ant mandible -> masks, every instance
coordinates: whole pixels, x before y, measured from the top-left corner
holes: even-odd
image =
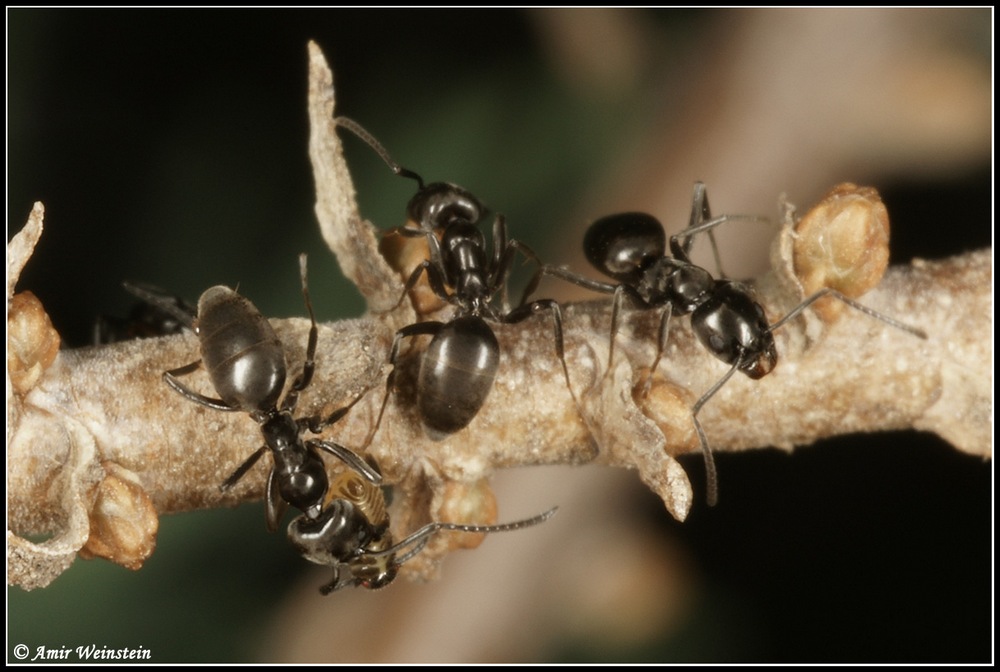
[[[330,500],[316,520],[300,516],[292,520],[287,531],[289,540],[304,558],[314,563],[332,567],[334,572],[333,580],[319,588],[323,596],[352,585],[377,590],[388,585],[396,578],[399,568],[423,549],[434,533],[447,530],[477,533],[490,533],[516,530],[542,523],[556,513],[557,507],[528,519],[496,525],[474,525],[439,522],[427,524],[398,543],[393,543],[384,496],[380,487],[349,470],[342,472],[330,485]]]
[[[712,219],[704,183],[695,182],[689,226],[679,234],[670,237],[670,255],[666,254],[666,235],[660,222],[649,214],[634,212],[610,215],[597,220],[590,226],[584,239],[584,252],[591,264],[600,272],[616,280],[617,284],[593,280],[565,269],[541,264],[525,291],[523,301],[534,291],[543,275],[550,275],[594,291],[613,294],[608,371],[612,368],[615,341],[622,305],[626,297],[641,310],[660,309],[660,317],[656,353],[643,388],[646,393],[665,349],[672,314],[691,314],[692,331],[705,348],[731,368],[692,406],[692,417],[705,461],[708,503],[715,506],[718,496],[717,475],[712,452],[697,416],[700,410],[738,370],[752,379],[759,379],[771,372],[777,363],[777,351],[772,333],[822,297],[835,298],[868,315],[921,338],[926,338],[925,332],[877,312],[830,288],[823,289],[808,297],[778,321],[769,325],[762,306],[754,299],[752,289],[744,283],[723,279],[717,280],[705,269],[692,263],[688,256],[696,234],[705,233],[726,222],[753,217],[726,214]]]
[[[546,309],[552,313],[555,346],[571,396],[576,403],[565,359],[561,308],[555,300],[541,299],[509,311],[506,304],[506,283],[517,251],[532,259],[538,259],[532,250],[521,242],[508,239],[504,216],[498,214],[493,225],[492,256],[487,258],[485,238],[478,225],[486,209],[471,193],[453,184],[439,182],[426,184],[418,174],[397,164],[377,140],[355,121],[337,116],[335,123],[355,134],[370,146],[396,174],[416,181],[419,189],[407,204],[408,215],[420,228],[401,228],[401,235],[426,237],[430,255],[413,270],[395,307],[399,306],[425,272],[434,295],[457,308],[454,316],[449,322],[425,321],[403,327],[396,332],[390,349],[389,362],[394,368],[387,379],[385,396],[369,442],[380,425],[397,372],[396,363],[402,339],[422,335],[431,335],[432,339],[422,357],[417,386],[418,412],[431,439],[439,439],[462,429],[473,420],[493,387],[499,363],[499,343],[487,320],[505,324],[518,323]],[[494,308],[491,301],[502,291],[501,309]]]
[[[318,331],[308,291],[306,276],[306,257],[303,253],[300,257],[300,271],[303,294],[311,322],[304,365],[279,406],[278,401],[286,382],[285,350],[269,322],[249,300],[224,285],[210,288],[200,296],[194,330],[198,334],[201,359],[163,374],[164,381],[174,390],[191,401],[214,410],[247,412],[259,425],[265,442],[220,485],[220,491],[229,491],[269,449],[274,461],[266,486],[266,527],[273,532],[289,504],[301,510],[308,519],[318,518],[329,482],[320,450],[335,456],[373,483],[381,483],[381,474],[351,450],[334,442],[317,439],[302,439],[306,429],[315,434],[342,418],[358,399],[322,418],[315,416],[294,419],[293,413],[300,393],[308,387],[314,375]],[[203,362],[219,399],[208,397],[187,388],[177,378],[195,371]]]

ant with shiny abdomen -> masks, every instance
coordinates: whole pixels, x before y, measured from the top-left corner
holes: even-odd
[[[328,478],[320,450],[335,456],[373,483],[381,483],[381,474],[351,450],[331,441],[316,439],[303,440],[302,434],[306,429],[315,434],[342,418],[357,400],[323,418],[316,416],[295,419],[293,413],[300,393],[308,387],[314,375],[318,331],[306,283],[306,256],[299,257],[302,289],[311,322],[304,365],[279,406],[278,402],[286,381],[285,350],[270,324],[249,300],[226,286],[213,286],[201,295],[193,327],[198,336],[201,359],[163,374],[166,384],[186,398],[200,405],[220,411],[248,413],[259,424],[265,443],[246,459],[219,487],[224,492],[232,488],[269,449],[274,461],[266,486],[266,526],[273,533],[288,504],[300,509],[308,519],[318,518],[328,487]],[[205,396],[186,387],[178,378],[195,370],[203,363],[219,399]],[[157,296],[146,297],[140,294],[142,298],[164,304]]]
[[[397,164],[375,138],[353,120],[337,116],[335,123],[355,134],[369,145],[396,174],[417,181],[418,191],[407,204],[408,215],[420,228],[402,228],[399,233],[406,236],[426,237],[430,256],[415,267],[407,280],[397,308],[425,272],[430,287],[437,297],[457,308],[455,316],[449,322],[427,321],[413,324],[397,330],[390,349],[389,362],[394,368],[388,377],[383,404],[369,440],[380,425],[397,372],[396,364],[402,339],[422,335],[431,335],[432,339],[422,357],[417,386],[417,406],[422,421],[431,438],[437,439],[461,430],[473,420],[493,387],[500,358],[499,343],[487,320],[504,324],[518,323],[546,309],[552,313],[555,346],[570,393],[576,403],[564,354],[561,307],[553,300],[543,298],[509,311],[506,305],[506,285],[516,251],[532,259],[538,258],[525,244],[508,239],[504,216],[498,215],[493,224],[492,257],[487,256],[485,238],[478,225],[486,209],[471,193],[453,184],[437,182],[426,185],[418,174]],[[491,304],[498,292],[502,292],[502,306],[499,310]]]
[[[670,237],[670,255],[666,255],[666,235],[660,222],[649,214],[635,212],[610,215],[597,220],[589,227],[584,240],[584,252],[591,264],[600,272],[616,280],[617,284],[593,280],[565,269],[541,264],[525,291],[524,300],[534,291],[543,275],[550,275],[594,291],[613,294],[608,371],[612,368],[614,345],[623,303],[626,297],[641,310],[660,309],[660,318],[656,353],[644,387],[646,392],[666,346],[672,314],[690,314],[692,330],[703,346],[716,357],[730,366],[729,370],[697,400],[692,409],[692,419],[698,435],[706,466],[707,498],[710,505],[717,503],[717,476],[712,452],[697,416],[699,411],[738,370],[752,379],[759,379],[768,374],[778,362],[773,332],[821,298],[829,296],[883,322],[921,338],[926,338],[925,332],[902,323],[867,307],[831,288],[825,288],[808,297],[778,321],[769,325],[763,307],[754,299],[751,287],[739,282],[714,278],[707,270],[692,263],[688,256],[696,234],[705,233],[726,222],[749,217],[726,215],[712,218],[704,183],[696,182],[689,226],[679,234]]]
[[[314,563],[332,567],[334,572],[333,580],[322,586],[319,591],[325,595],[349,586],[359,586],[371,589],[382,589],[394,580],[400,567],[421,551],[434,533],[447,530],[477,533],[490,533],[516,530],[541,523],[555,514],[555,508],[528,519],[498,525],[474,525],[438,522],[425,525],[398,543],[393,543],[389,527],[389,518],[382,489],[351,471],[344,471],[330,484],[330,500],[316,520],[301,515],[292,520],[287,531],[289,540],[304,558]]]

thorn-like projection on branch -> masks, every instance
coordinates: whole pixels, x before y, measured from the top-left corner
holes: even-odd
[[[799,220],[788,205],[768,273],[751,284],[772,328],[778,358],[772,372],[758,380],[735,374],[704,404],[697,416],[708,444],[715,452],[804,445],[835,434],[915,428],[940,434],[961,451],[991,458],[992,414],[992,267],[990,250],[884,270],[887,216],[874,191],[843,184]],[[238,487],[220,493],[219,486],[261,441],[260,426],[246,413],[209,413],[163,384],[162,373],[198,359],[198,337],[190,333],[57,352],[58,339],[40,303],[14,287],[42,231],[40,204],[7,246],[8,359],[7,364],[8,583],[30,588],[48,585],[82,552],[137,568],[153,549],[158,515],[263,499],[269,469],[258,465],[243,474]],[[608,370],[612,298],[596,294],[594,300],[563,307],[565,372],[552,351],[553,325],[545,318],[495,326],[500,355],[494,387],[468,426],[435,442],[427,436],[414,402],[418,357],[402,356],[380,428],[367,450],[395,495],[389,514],[394,537],[400,539],[434,521],[484,526],[534,515],[493,497],[487,479],[500,468],[547,464],[585,464],[633,468],[679,520],[701,501],[704,482],[690,482],[676,457],[702,451],[691,409],[729,370],[692,333],[689,319],[671,319],[659,365],[650,373],[659,343],[659,315],[626,310],[615,341],[613,366]],[[323,418],[360,397],[348,414],[313,438],[361,450],[377,419],[390,367],[387,362],[394,332],[417,321],[418,310],[401,297],[406,280],[380,254],[378,230],[360,217],[337,137],[331,73],[317,45],[309,45],[310,148],[317,188],[317,214],[325,241],[368,302],[368,317],[318,325],[313,380],[298,396],[296,415]],[[434,534],[400,572],[430,578],[448,552],[464,543],[464,533]],[[270,320],[292,371],[302,369],[311,322],[304,316]],[[827,297],[794,312],[805,297],[826,287],[927,334],[926,340]],[[211,395],[212,383],[200,369],[184,378],[191,390]],[[332,478],[345,468],[336,460],[326,460]],[[726,499],[728,475],[719,472],[720,497]],[[59,222],[52,222],[47,235],[60,236]],[[426,346],[414,338],[415,353]],[[510,221],[513,233],[524,223]]]

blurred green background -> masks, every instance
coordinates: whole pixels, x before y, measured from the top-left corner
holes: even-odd
[[[302,314],[295,255],[310,252],[310,287],[319,320],[355,317],[364,307],[325,250],[313,216],[314,186],[307,155],[306,42],[316,40],[334,69],[338,111],[362,122],[400,162],[431,180],[457,181],[506,216],[512,233],[558,263],[570,261],[581,239],[572,229],[622,204],[639,174],[656,180],[644,150],[674,142],[679,149],[658,159],[679,177],[669,187],[687,195],[694,179],[706,179],[713,194],[733,188],[682,162],[705,138],[701,123],[730,93],[724,52],[762,20],[752,12],[636,11],[595,16],[599,26],[626,26],[621,35],[573,52],[601,31],[573,32],[581,12],[342,10],[188,11],[8,10],[8,239],[22,227],[34,200],[46,204],[45,232],[18,285],[39,295],[68,347],[86,345],[97,314],[125,315],[131,302],[119,285],[124,278],[147,281],[194,300],[210,284],[236,284],[268,316]],[[984,662],[992,658],[992,465],[958,453],[931,435],[900,433],[832,440],[792,455],[770,451],[717,456],[723,491],[720,506],[709,511],[699,500],[688,522],[678,525],[636,479],[627,496],[629,515],[616,524],[641,526],[641,538],[670,537],[699,576],[700,595],[686,616],[626,645],[572,637],[554,623],[551,638],[501,659],[547,661]],[[288,595],[311,571],[278,536],[264,533],[259,505],[163,517],[156,552],[141,571],[131,572],[105,562],[79,560],[50,587],[30,592],[8,587],[8,661],[14,646],[146,646],[158,662],[241,662],[282,660],[288,655],[273,647],[273,620],[285,618]],[[893,259],[938,258],[992,244],[990,154],[986,146],[935,168],[932,153],[836,164],[856,169],[835,179],[874,183],[886,200],[893,223]],[[990,10],[960,10],[918,20],[908,13],[897,32],[982,69],[989,102]],[[347,151],[364,215],[383,228],[399,225],[413,183],[395,178],[359,140],[347,139]],[[778,193],[798,186],[791,199],[805,206],[834,185],[834,180],[801,187],[798,167],[780,170],[761,155],[722,156],[726,170],[754,177],[756,201],[713,200],[718,210],[772,214]],[[772,76],[767,68],[738,75],[741,88]],[[674,212],[655,212],[670,226],[684,225],[687,205]],[[335,617],[349,622],[355,612],[337,608],[339,594],[323,602]],[[879,158],[879,136],[850,140]],[[623,79],[613,67],[614,57],[634,49]],[[802,165],[824,162],[824,154],[802,147]],[[703,482],[699,458],[687,461],[697,490]],[[523,573],[559,572],[542,558]],[[717,156],[727,147],[705,140],[704,153]],[[607,553],[645,554],[641,544]],[[728,133],[743,133],[739,114]]]

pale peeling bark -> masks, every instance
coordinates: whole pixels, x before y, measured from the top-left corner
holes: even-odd
[[[835,434],[914,428],[937,433],[960,450],[991,459],[992,407],[992,266],[990,250],[889,270],[883,280],[888,221],[875,192],[842,184],[799,223],[790,205],[774,250],[771,273],[757,281],[758,296],[773,323],[815,289],[828,285],[928,334],[925,340],[826,299],[776,331],[779,363],[771,374],[756,382],[737,373],[698,414],[713,451],[804,445]],[[196,337],[189,334],[57,352],[58,338],[39,303],[12,290],[42,231],[41,204],[7,249],[8,350],[7,385],[8,583],[30,588],[47,585],[81,553],[135,568],[154,550],[158,514],[237,504],[262,497],[269,456],[225,495],[218,486],[262,441],[258,426],[244,413],[220,413],[189,402],[163,384],[161,373],[198,359]],[[566,359],[579,407],[568,390],[554,348],[551,319],[545,313],[516,325],[496,326],[502,352],[498,381],[472,425],[440,442],[427,439],[413,406],[419,346],[411,346],[399,364],[398,386],[369,448],[395,492],[391,524],[399,537],[428,520],[494,522],[496,507],[486,479],[498,469],[523,465],[593,463],[632,468],[680,520],[695,503],[692,486],[674,456],[700,450],[691,419],[692,404],[728,371],[693,338],[686,316],[672,320],[668,346],[648,396],[637,395],[653,357],[658,315],[627,312],[616,346],[615,366],[606,375],[611,301],[604,297],[564,308]],[[356,450],[365,444],[383,399],[393,331],[417,319],[409,302],[388,313],[402,291],[401,277],[378,252],[378,230],[360,217],[334,125],[332,76],[318,47],[310,45],[310,146],[317,186],[317,213],[324,238],[373,311],[367,318],[320,325],[315,379],[299,400],[296,415],[327,413],[364,394],[350,414],[322,434]],[[293,377],[303,361],[309,322],[302,318],[273,321]],[[430,577],[448,549],[478,543],[467,535],[439,535],[406,567],[413,573]],[[192,388],[211,394],[204,371],[190,376]],[[726,497],[726,474],[720,474],[720,491]]]

